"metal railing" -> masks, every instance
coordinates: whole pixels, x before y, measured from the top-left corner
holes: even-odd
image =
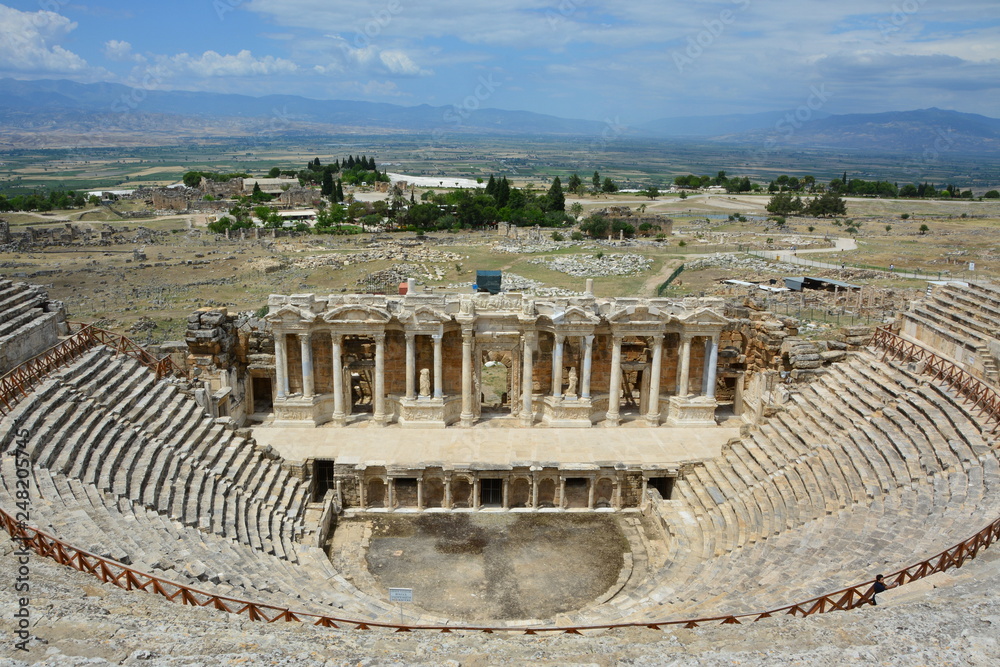
[[[687,619],[572,626],[534,626],[410,625],[323,615],[214,594],[136,570],[116,561],[87,552],[15,519],[12,515],[0,508],[0,522],[11,537],[40,555],[128,591],[142,590],[188,606],[208,607],[245,616],[254,621],[273,622],[308,622],[318,626],[364,630],[378,628],[402,632],[421,630],[443,632],[521,633],[531,635],[542,633],[580,634],[584,631],[636,627],[656,629],[673,626],[693,628],[703,625],[742,624],[781,615],[805,617],[815,614],[854,609],[871,601],[874,581],[869,581],[801,602],[763,612]],[[957,568],[1000,539],[1000,518],[970,538],[932,557],[886,576],[884,582],[891,588],[953,568]]]
[[[79,331],[35,357],[24,362],[0,378],[0,413],[5,414],[24,396],[49,373],[70,363],[90,349],[98,345],[104,345],[114,350],[115,354],[121,354],[137,360],[155,373],[157,380],[169,374],[184,372],[172,362],[168,356],[158,359],[132,340],[125,336],[89,325],[84,325]]]
[[[890,355],[897,360],[922,362],[926,364],[924,372],[948,383],[966,402],[974,404],[984,416],[993,422],[993,433],[1000,427],[1000,394],[989,384],[965,370],[952,361],[941,357],[930,350],[914,342],[905,339],[884,328],[878,328],[873,335],[871,346],[884,350],[882,360]]]

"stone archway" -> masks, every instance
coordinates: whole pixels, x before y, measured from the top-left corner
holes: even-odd
[[[509,508],[526,508],[531,506],[531,485],[530,480],[523,478],[517,478],[511,481],[510,485]]]
[[[473,495],[473,484],[471,478],[462,477],[452,479],[452,503],[454,508],[471,508],[474,506]]]

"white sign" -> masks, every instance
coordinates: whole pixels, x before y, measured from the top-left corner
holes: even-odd
[[[412,588],[389,588],[389,598],[390,602],[412,602],[413,600]]]
[[[974,271],[975,269],[975,263],[973,262],[969,262],[969,271]]]

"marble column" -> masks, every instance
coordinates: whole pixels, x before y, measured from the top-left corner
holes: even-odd
[[[407,332],[405,335],[405,398],[412,401],[415,397],[416,358],[415,349],[415,334]]]
[[[523,351],[522,378],[523,384],[522,399],[521,422],[523,426],[531,426],[534,421],[534,417],[532,401],[533,395],[533,340],[526,335],[522,337],[523,345]]]
[[[653,341],[652,368],[650,372],[649,395],[647,421],[651,426],[659,426],[660,410],[659,404],[660,394],[660,383],[662,364],[662,358],[663,336],[659,334],[652,337]]]
[[[504,478],[502,482],[502,507],[504,510],[508,510],[510,506],[509,492],[510,486],[510,478]]]
[[[418,510],[424,510],[423,485],[423,479],[417,477],[417,506]]]
[[[299,334],[302,364],[301,362],[303,393],[303,398],[308,399],[312,399],[314,392],[314,385],[313,362],[311,340],[311,333]]]
[[[481,501],[480,494],[481,496],[481,480],[477,477],[473,480],[472,496],[473,494],[472,503],[472,508],[478,511],[481,507],[480,501]]]
[[[338,424],[343,424],[345,418],[344,393],[344,379],[342,355],[342,335],[338,334],[332,334],[332,366],[333,378],[334,406],[333,421]]]
[[[588,509],[593,510],[595,505],[595,499],[597,480],[595,479],[588,479]]]
[[[685,397],[689,394],[690,359],[691,349],[691,336],[684,335],[681,340],[681,344],[679,352],[679,357],[677,383],[677,396]]]
[[[473,370],[472,366],[473,358],[473,335],[471,331],[463,331],[462,338],[462,411],[460,417],[461,425],[465,427],[471,427],[474,421],[473,406]]]
[[[539,486],[537,478],[533,478],[531,484],[532,484],[531,493],[531,508],[537,511],[538,507],[538,496]]]
[[[562,396],[562,384],[563,358],[565,339],[565,335],[556,334],[554,337],[554,345],[552,357],[552,396],[558,398]]]
[[[386,421],[385,408],[385,332],[380,332],[373,335],[376,343],[373,407],[373,420],[376,426],[384,426]]]
[[[592,371],[594,335],[583,336],[585,348],[581,382],[581,398],[588,399],[591,397],[591,381]]]
[[[278,332],[275,336],[276,375],[277,389],[277,398],[283,400],[289,395],[289,384],[287,362],[286,335]]]
[[[391,477],[387,479],[386,500],[386,507],[389,511],[393,511],[395,508],[395,479]]]
[[[703,376],[702,394],[707,397],[711,398],[715,398],[717,373],[718,351],[718,344],[714,336],[709,336],[705,342],[705,362]]]
[[[434,363],[433,380],[434,384],[433,389],[433,398],[443,398],[443,334],[432,334],[433,346],[433,359]]]
[[[621,357],[622,336],[614,335],[612,351],[610,380],[609,385],[609,402],[606,417],[605,425],[611,427],[617,427],[620,422],[620,395],[622,378]]]
[[[452,488],[452,480],[449,474],[444,477],[444,490],[443,509],[453,509]]]
[[[566,485],[566,479],[564,476],[560,476],[559,493],[559,499],[558,508],[562,509],[566,509],[567,506],[566,499],[565,489]]]

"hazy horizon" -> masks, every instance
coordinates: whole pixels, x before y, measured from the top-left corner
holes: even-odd
[[[690,3],[614,3],[603,0],[515,0],[506,3],[379,0],[366,6],[332,0],[207,0],[141,4],[109,0],[96,3],[55,0],[27,2],[8,0],[0,9],[0,76],[21,79],[68,79],[81,82],[113,82],[146,89],[202,91],[251,95],[291,94],[318,99],[342,99],[401,104],[523,110],[563,117],[637,124],[664,117],[750,113],[806,107],[822,114],[870,113],[935,107],[992,116],[1000,106],[1000,17],[982,16],[997,6],[982,0],[959,0],[943,5],[924,0],[796,4],[785,0],[706,0]]]

